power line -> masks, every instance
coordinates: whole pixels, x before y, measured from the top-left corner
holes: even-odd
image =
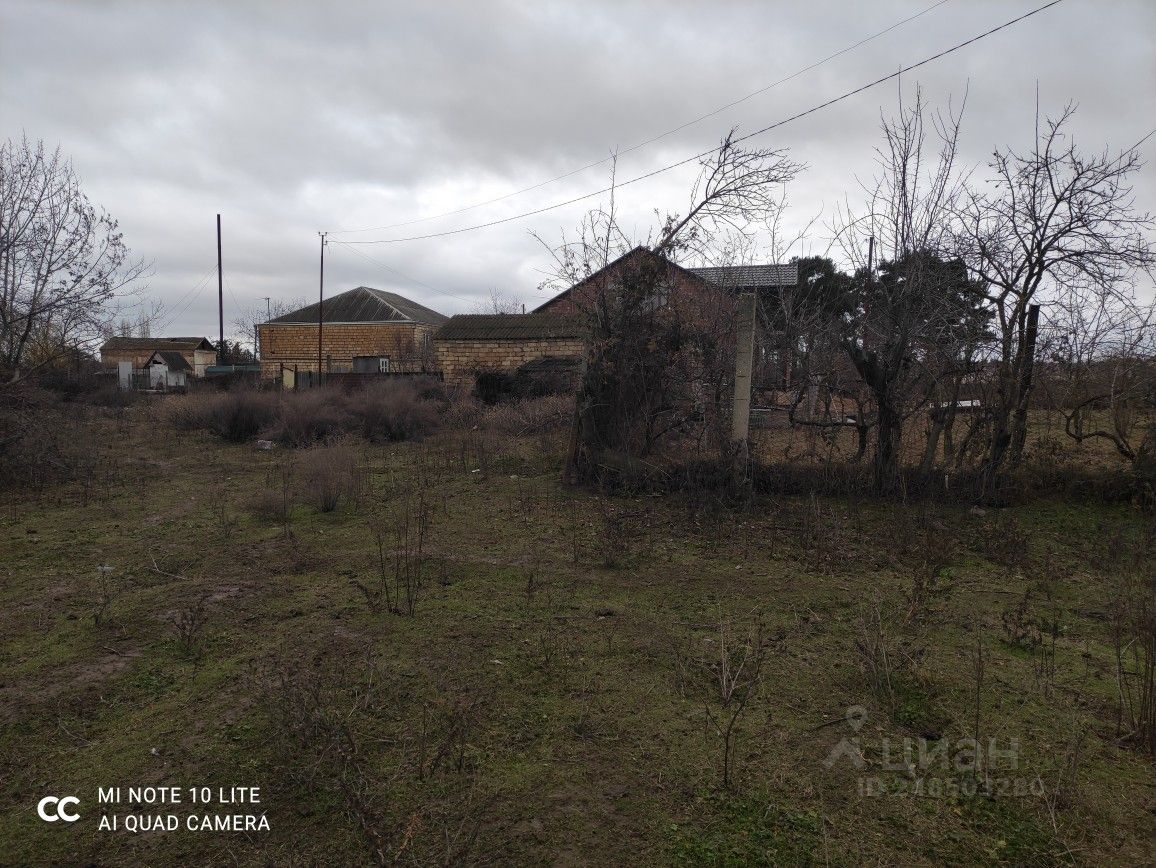
[[[175,319],[183,314],[204,289],[216,269],[214,264],[204,275],[199,282],[178,299],[174,306],[173,312],[158,329],[164,332]]]
[[[438,294],[444,295],[470,304],[472,300],[443,291],[431,286],[396,269],[354,247],[349,246],[350,242],[335,241],[331,239],[328,243],[332,245],[342,245],[348,247],[350,252],[357,254],[368,261],[381,267],[397,275],[403,279]]]
[[[598,190],[526,212],[473,225],[439,232],[388,239],[340,242],[347,245],[390,244],[444,237],[504,224],[581,202],[656,176],[716,153],[720,149],[716,147],[701,152],[679,161]],[[933,55],[796,114],[740,137],[731,140],[731,144],[738,144],[812,114],[949,55],[985,38],[1061,3],[1063,0],[1052,1]]]
[[[937,2],[912,15],[819,60],[793,73],[680,125],[623,149],[616,150],[615,155],[592,162],[565,173],[497,197],[426,217],[374,227],[359,229],[334,230],[334,234],[352,234],[384,230],[422,223],[462,213],[506,200],[568,178],[585,171],[605,164],[619,156],[633,152],[706,120],[809,72],[928,13],[951,1],[939,0]]]

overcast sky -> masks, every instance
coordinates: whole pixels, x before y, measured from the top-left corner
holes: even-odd
[[[543,207],[606,186],[608,167],[600,165],[530,192],[455,215],[373,232],[339,232],[411,221],[494,198],[599,160],[771,84],[934,5],[936,0],[905,2],[547,2],[205,2],[67,2],[0,0],[0,139],[25,134],[60,147],[72,158],[90,197],[118,218],[133,251],[154,264],[147,292],[168,306],[167,334],[216,334],[215,213],[223,219],[226,315],[272,298],[316,298],[320,229],[336,241],[383,239],[448,230]],[[1033,132],[1037,85],[1042,111],[1057,112],[1070,100],[1080,104],[1072,132],[1089,150],[1128,147],[1156,125],[1156,1],[1066,0],[1059,5],[904,77],[906,93],[918,83],[935,106],[968,94],[961,153],[964,164],[983,164],[995,145],[1028,146]],[[391,289],[448,314],[469,311],[493,290],[537,305],[548,257],[529,230],[558,239],[596,199],[483,230],[428,240],[356,247],[331,245],[327,254],[326,295],[362,284]],[[729,126],[755,130],[956,44],[1045,2],[950,0],[894,30],[700,123],[619,158],[619,179],[647,172],[717,143]],[[784,147],[808,168],[789,188],[788,222],[800,226],[817,213],[825,216],[871,172],[880,113],[895,111],[898,91],[891,82],[757,138],[759,146]],[[682,168],[619,191],[618,204],[625,226],[645,237],[654,212],[684,208],[693,172]],[[1138,204],[1156,212],[1156,165],[1134,178]],[[820,220],[805,252],[823,252],[828,236]]]

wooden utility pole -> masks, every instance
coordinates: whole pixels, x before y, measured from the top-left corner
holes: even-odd
[[[321,385],[322,359],[323,312],[324,288],[324,254],[327,232],[318,232],[321,239],[319,297],[318,324],[317,374],[317,384]]]
[[[734,397],[732,412],[732,444],[735,453],[732,471],[732,481],[736,489],[745,488],[750,482],[747,468],[749,456],[748,444],[756,315],[756,294],[743,292],[739,299],[737,315],[737,330]]]
[[[223,301],[223,278],[222,255],[221,222],[221,216],[218,212],[216,216],[217,239],[218,295],[219,329],[219,338],[217,358],[218,364],[222,366],[225,362],[224,355]]]

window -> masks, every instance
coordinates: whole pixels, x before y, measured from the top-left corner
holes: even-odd
[[[388,373],[390,370],[390,360],[388,356],[355,356],[353,359],[353,371],[356,373]]]

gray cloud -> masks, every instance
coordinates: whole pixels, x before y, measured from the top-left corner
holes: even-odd
[[[149,291],[172,307],[214,266],[214,213],[224,214],[228,307],[251,304],[262,296],[293,298],[316,293],[317,230],[389,225],[490,198],[596,160],[764,86],[931,4],[932,0],[874,3],[415,2],[411,3],[168,2],[78,3],[8,0],[0,5],[0,136],[26,134],[60,145],[73,158],[91,197],[118,217],[134,250],[156,264]],[[962,159],[981,165],[995,145],[1031,143],[1037,92],[1044,112],[1078,101],[1075,134],[1087,149],[1127,146],[1149,129],[1156,114],[1156,3],[1069,1],[904,78],[905,90],[919,83],[936,105],[968,93]],[[576,223],[585,206],[574,206],[484,231],[428,241],[360,248],[363,252],[441,292],[433,292],[341,246],[330,248],[327,286],[333,292],[361,283],[393,288],[447,312],[461,311],[496,287],[532,302],[548,260],[528,229],[553,238]],[[745,103],[619,160],[619,178],[639,174],[712,145],[730,125],[756,129],[953,44],[1038,4],[952,1],[887,35]],[[870,175],[880,113],[895,110],[898,89],[891,83],[773,132],[758,144],[788,148],[810,168],[789,190],[796,225],[855,191],[855,178]],[[397,230],[339,237],[346,240],[452,228],[528,210],[603,186],[608,178],[605,166],[495,205]],[[692,173],[681,169],[621,191],[623,221],[645,233],[654,211],[681,207]],[[215,333],[215,282],[210,280],[169,331]],[[1137,201],[1156,211],[1156,185],[1150,170],[1136,180]],[[825,246],[820,229],[811,246]]]

